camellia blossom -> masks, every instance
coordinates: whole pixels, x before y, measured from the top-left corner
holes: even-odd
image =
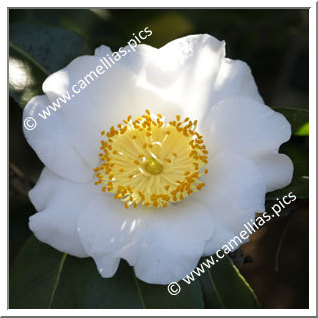
[[[114,276],[121,259],[125,259],[134,269],[137,277],[148,283],[165,284],[182,279],[195,268],[201,256],[212,254],[245,228],[243,224],[255,218],[255,212],[265,211],[264,205],[266,192],[282,188],[290,183],[293,172],[292,162],[287,156],[278,152],[281,144],[289,140],[292,130],[286,118],[265,105],[258,91],[249,67],[244,62],[225,58],[225,43],[209,35],[192,35],[175,40],[159,49],[146,45],[139,45],[136,50],[121,59],[88,87],[45,120],[39,121],[35,130],[24,130],[25,136],[45,166],[35,187],[30,191],[29,196],[38,213],[30,217],[29,226],[38,239],[65,253],[79,257],[93,257],[103,278]],[[24,118],[37,114],[65,92],[71,90],[72,85],[99,65],[101,57],[112,53],[108,47],[102,46],[95,50],[95,56],[80,56],[63,69],[49,76],[43,84],[44,95],[33,97],[24,109]]]

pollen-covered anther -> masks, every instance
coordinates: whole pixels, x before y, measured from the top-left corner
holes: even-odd
[[[192,121],[187,117],[182,122],[180,114],[176,116],[174,120],[167,122],[161,114],[154,115],[147,109],[144,114],[133,121],[131,115],[116,127],[112,126],[108,131],[101,131],[102,138],[101,142],[100,165],[94,169],[96,178],[95,185],[101,186],[101,191],[113,193],[115,199],[123,201],[126,208],[142,205],[151,207],[166,207],[169,203],[181,201],[193,193],[201,190],[205,184],[200,181],[200,177],[209,172],[204,167],[208,161],[208,152],[204,144],[203,137],[196,131],[197,121]]]

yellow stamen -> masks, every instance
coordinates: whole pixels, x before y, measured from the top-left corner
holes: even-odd
[[[152,207],[166,207],[170,203],[177,202],[202,189],[205,184],[200,181],[200,177],[209,172],[204,167],[208,159],[208,154],[201,135],[196,130],[197,121],[191,121],[189,117],[182,121],[179,114],[174,121],[165,123],[162,114],[155,115],[148,110],[144,114],[133,121],[131,114],[116,127],[112,126],[106,134],[103,130],[101,134],[104,138],[101,142],[100,165],[94,169],[96,179],[95,184],[100,185],[103,192],[110,192],[114,194],[114,198],[123,201],[127,209],[131,206],[135,208],[141,205]]]

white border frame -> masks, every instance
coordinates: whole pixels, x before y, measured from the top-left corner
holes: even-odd
[[[7,285],[3,282],[8,282],[8,264],[2,259],[1,268],[0,311],[1,316],[98,316],[106,316],[110,315],[117,316],[123,315],[136,316],[161,316],[165,315],[186,316],[224,316],[228,315],[237,316],[316,316],[316,39],[316,1],[283,1],[279,0],[257,1],[249,1],[243,0],[239,2],[224,0],[217,0],[213,1],[199,0],[192,1],[164,0],[150,2],[145,0],[107,0],[89,0],[90,8],[106,8],[117,8],[121,7],[136,8],[167,8],[171,7],[194,8],[204,7],[209,8],[286,8],[309,8],[309,28],[310,76],[309,91],[310,129],[310,199],[309,204],[310,218],[309,227],[310,231],[309,254],[309,309],[251,309],[247,310],[239,309],[232,310],[228,309],[178,309],[174,310],[164,309],[150,309],[146,310],[140,309],[80,309],[76,310],[70,309],[63,310],[59,309],[7,309],[8,292]],[[77,4],[85,8],[86,2],[82,3],[69,0],[41,1],[37,0],[30,0],[26,2],[21,0],[6,1],[5,6],[1,6],[1,29],[3,34],[8,26],[8,8],[27,8],[23,6],[28,3],[28,8],[32,7],[55,8],[75,8]],[[7,217],[4,211],[8,209],[8,205],[2,211],[2,218],[0,236],[1,252],[7,256],[8,244],[8,238]],[[0,135],[4,150],[8,144],[8,124],[5,119],[8,115],[7,108],[2,105],[1,112],[2,122],[0,126]],[[7,179],[2,181],[1,190],[1,203],[7,202],[8,194],[7,184],[8,174],[7,157],[1,156],[1,166]],[[2,38],[0,55],[1,53],[2,70],[7,69],[8,48],[5,34]],[[8,86],[7,79],[3,75],[1,89],[2,101],[8,100]]]

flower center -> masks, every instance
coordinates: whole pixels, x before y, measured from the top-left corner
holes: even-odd
[[[127,209],[131,206],[136,207],[140,204],[146,206],[165,207],[172,202],[177,202],[197,191],[201,190],[204,185],[200,180],[201,176],[209,171],[203,168],[207,162],[207,151],[202,137],[196,130],[197,121],[191,121],[188,117],[181,122],[179,114],[175,120],[165,123],[163,116],[159,114],[155,115],[146,110],[145,114],[133,121],[131,115],[116,127],[112,126],[108,132],[102,131],[101,149],[102,151],[99,155],[101,162],[99,166],[94,169],[97,178],[96,185],[100,185],[103,192],[110,192],[114,194],[114,198],[124,202]]]
[[[161,164],[155,159],[151,157],[149,158],[147,158],[145,162],[145,170],[154,175],[156,175],[161,173],[163,169],[163,165]]]

